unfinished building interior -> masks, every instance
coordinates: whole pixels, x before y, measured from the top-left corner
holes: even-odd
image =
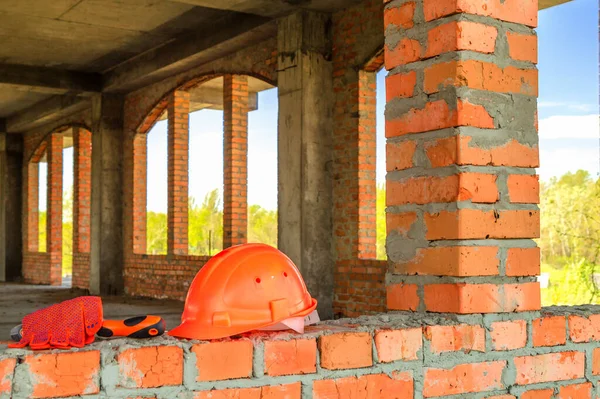
[[[211,257],[190,254],[188,241],[189,113],[203,109],[223,109],[223,170],[209,173],[223,173],[223,247],[247,242],[247,193],[248,113],[258,108],[258,93],[276,86],[278,93],[278,247],[296,263],[326,322],[307,328],[306,334],[259,333],[213,342],[195,342],[163,337],[147,341],[122,340],[96,343],[77,350],[40,352],[0,350],[0,398],[332,398],[471,398],[475,399],[600,398],[600,311],[592,307],[540,308],[540,252],[534,241],[540,231],[537,118],[537,12],[565,2],[556,0],[460,0],[136,0],[124,2],[111,0],[0,1],[0,259],[0,281],[53,286],[62,285],[63,149],[73,147],[73,287],[98,295],[183,300],[194,276]],[[166,255],[150,255],[146,249],[147,133],[161,119],[168,123],[168,230]],[[375,75],[383,67],[386,71],[386,260],[375,259]],[[40,164],[47,168],[45,242],[39,242]],[[9,296],[10,283],[0,287]]]

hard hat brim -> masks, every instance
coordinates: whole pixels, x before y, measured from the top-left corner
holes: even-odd
[[[267,323],[252,325],[243,325],[224,327],[208,325],[195,321],[191,321],[187,320],[182,322],[180,325],[169,331],[165,334],[178,338],[197,340],[209,340],[225,338],[271,326],[283,320],[277,320]],[[310,307],[289,317],[305,317],[314,311],[317,306],[317,299],[311,298],[312,302]]]

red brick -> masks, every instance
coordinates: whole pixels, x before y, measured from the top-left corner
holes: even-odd
[[[541,306],[539,283],[506,284],[502,285],[457,283],[453,284],[429,284],[424,287],[424,299],[426,310],[433,312],[470,314],[477,313],[499,313],[521,311],[539,310]],[[499,287],[503,287],[503,291],[500,291]]]
[[[304,339],[300,340],[280,341],[269,341],[265,342],[264,354],[265,372],[268,375],[274,376],[296,374],[307,374],[316,372],[316,357],[317,347],[315,339]]]
[[[554,389],[544,389],[540,390],[533,390],[525,392],[521,395],[521,399],[552,399],[554,393]]]
[[[372,350],[372,336],[368,333],[342,333],[340,334],[327,335],[320,337],[319,344],[321,367],[329,370],[369,367],[373,365]]]
[[[350,377],[337,379],[321,380],[314,381],[313,386],[313,399],[347,399],[351,398],[360,399],[382,398],[397,399],[413,399],[414,391],[413,378],[411,372],[393,372],[391,377],[384,374],[376,374],[357,377]]]
[[[557,399],[592,399],[592,384],[588,382],[589,383],[577,384],[573,385],[563,386],[559,388],[559,393]]]
[[[525,347],[527,343],[527,322],[524,320],[516,320],[514,321],[507,321],[495,322],[491,324],[491,329],[490,333],[494,350],[498,351],[513,350]]]
[[[12,383],[13,375],[16,364],[16,359],[12,358],[0,360],[0,398],[4,395],[11,397],[12,387]]]
[[[591,315],[588,317],[584,317],[573,315],[568,317],[569,333],[571,341],[578,343],[596,341],[600,341],[600,315]]]
[[[537,146],[532,147],[518,143],[516,140],[512,140],[506,144],[494,147],[486,148],[478,148],[472,144],[472,138],[467,136],[452,137],[439,139],[425,144],[426,155],[434,168],[452,165],[479,165],[527,167],[539,167],[539,150]]]
[[[397,214],[386,212],[386,230],[388,234],[392,233],[396,234],[400,236],[406,237],[412,226],[417,220],[417,215],[413,212],[409,212]]]
[[[301,399],[301,383],[299,382],[283,385],[267,386],[252,388],[238,388],[195,392],[194,399]]]
[[[600,348],[594,348],[592,358],[592,374],[595,375],[600,375]]]
[[[516,399],[516,397],[512,395],[508,395],[509,394],[505,395],[501,395],[485,397],[484,399]]]
[[[390,70],[398,66],[407,64],[419,60],[422,49],[419,41],[405,37],[402,39],[391,49],[387,44],[384,49],[385,53],[385,69]]]
[[[509,248],[507,252],[506,269],[506,276],[538,276],[540,273],[540,247],[535,247],[533,248]]]
[[[448,52],[462,50],[469,50],[484,53],[493,53],[497,36],[497,29],[493,27],[477,23],[466,21],[452,21],[433,28],[428,32],[428,43],[425,57],[428,58]]]
[[[417,311],[420,301],[417,292],[417,286],[412,284],[392,284],[386,286],[387,292],[387,306],[389,310],[404,310]]]
[[[387,330],[378,331],[375,335],[375,343],[379,362],[387,363],[400,360],[409,361],[419,359],[419,353],[422,348],[422,332],[421,328],[411,328],[413,329]]]
[[[424,0],[423,4],[425,17],[427,21],[429,21],[453,14],[458,13],[463,13],[487,16],[504,21],[526,25],[530,27],[536,27],[538,19],[538,5],[536,0],[489,0],[485,1],[477,0]]]
[[[415,141],[404,141],[399,143],[386,143],[386,169],[388,172],[407,169],[413,167],[413,158],[417,144]]]
[[[484,328],[480,326],[463,324],[455,326],[432,326],[426,327],[425,337],[430,341],[431,353],[438,354],[448,352],[463,351],[466,353],[473,351],[482,352],[486,352],[485,341],[485,332]]]
[[[539,203],[539,176],[535,175],[509,175],[508,180],[508,188],[510,200],[511,203]]]
[[[401,136],[407,134],[424,132],[446,128],[462,126],[469,126],[487,129],[494,129],[494,120],[482,105],[475,105],[463,100],[458,101],[456,109],[451,109],[445,100],[438,100],[425,104],[424,108],[413,108],[398,118],[392,119],[387,119],[385,123],[385,132],[387,138]]]
[[[126,387],[149,388],[173,385],[179,385],[183,383],[183,349],[173,346],[161,346],[159,347],[145,347],[125,350],[118,355],[119,368],[121,381],[120,385]]]
[[[534,96],[538,96],[538,73],[536,69],[521,69],[511,66],[502,68],[495,64],[474,60],[462,60],[439,63],[424,69],[424,91],[429,94],[436,93],[446,87],[464,87],[501,93],[520,94]]]
[[[391,206],[411,204],[444,203],[470,200],[474,203],[495,203],[498,199],[498,190],[496,184],[497,177],[493,175],[477,173],[463,173],[455,175],[440,177],[435,176],[407,178],[399,181],[387,179],[386,194],[386,205]]]
[[[218,342],[212,342],[207,344],[193,345],[192,350],[196,356],[196,363],[198,370],[198,374],[197,381],[211,381],[250,377],[252,373],[253,351],[253,345],[251,341],[241,340],[240,341]]]
[[[100,375],[100,351],[85,351],[83,352],[31,355],[25,356],[24,363],[28,368],[30,376],[32,376],[33,392],[30,398],[41,398],[64,397],[99,393]]]
[[[564,345],[566,342],[566,318],[563,316],[549,316],[536,319],[532,321],[533,337],[533,345],[536,347],[555,346]]]
[[[518,357],[514,359],[517,373],[516,380],[516,385],[523,385],[548,382],[570,380],[584,377],[585,367],[585,354],[581,352],[565,352],[561,353],[555,353],[532,356],[528,356]]]
[[[462,364],[450,369],[446,369],[426,368],[423,392],[423,397],[431,397],[462,394],[495,390],[504,389],[505,387],[502,381],[502,374],[507,364],[505,360],[493,362],[468,364]]]
[[[539,238],[540,230],[540,216],[539,211],[516,210],[498,211],[488,211],[472,209],[461,209],[454,211],[443,211],[436,213],[425,213],[424,218],[427,231],[426,236],[427,240],[456,239],[533,238]]]
[[[384,10],[384,28],[387,29],[391,25],[395,25],[397,28],[408,29],[414,26],[414,21],[413,23],[415,9],[416,7],[415,2],[409,2],[402,4],[398,7],[386,7]]]
[[[403,74],[393,74],[387,75],[385,80],[386,92],[386,103],[396,98],[405,98],[412,97],[414,94],[417,76],[415,71],[411,71]]]
[[[477,247],[454,246],[450,247],[437,247],[419,248],[415,256],[412,260],[402,263],[398,263],[394,265],[394,273],[399,274],[409,274],[464,277],[475,276],[487,276],[498,275],[499,261],[497,256],[498,252],[498,247]]]
[[[536,35],[522,34],[507,31],[507,35],[509,50],[509,56],[513,59],[521,61],[527,61],[538,64],[538,40]]]

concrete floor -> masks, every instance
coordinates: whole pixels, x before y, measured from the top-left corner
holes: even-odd
[[[59,302],[87,294],[84,291],[70,288],[3,283],[0,283],[0,351],[5,348],[2,344],[9,340],[11,328],[19,324],[24,316],[34,311]],[[122,319],[135,316],[149,314],[161,316],[165,319],[167,330],[175,327],[179,324],[184,303],[178,301],[121,297],[102,297],[104,315],[104,319]]]

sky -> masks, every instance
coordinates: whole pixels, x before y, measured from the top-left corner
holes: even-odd
[[[540,93],[538,103],[541,168],[536,169],[542,180],[580,169],[588,170],[595,178],[600,172],[599,83],[597,0],[575,0],[568,3],[540,11],[538,32]],[[249,113],[248,145],[248,202],[269,209],[277,209],[277,117],[278,113],[277,88],[259,93],[258,110]],[[222,111],[204,110],[190,114],[189,194],[200,204],[206,194],[217,187],[222,193],[223,147],[223,132]],[[167,212],[167,145],[166,120],[155,125],[148,136],[148,211]],[[377,76],[377,183],[385,183],[385,145],[384,132],[385,80],[386,70],[381,70]],[[72,147],[64,152],[64,189],[72,187]],[[44,163],[40,170],[40,208],[45,209],[45,185],[46,171]]]

